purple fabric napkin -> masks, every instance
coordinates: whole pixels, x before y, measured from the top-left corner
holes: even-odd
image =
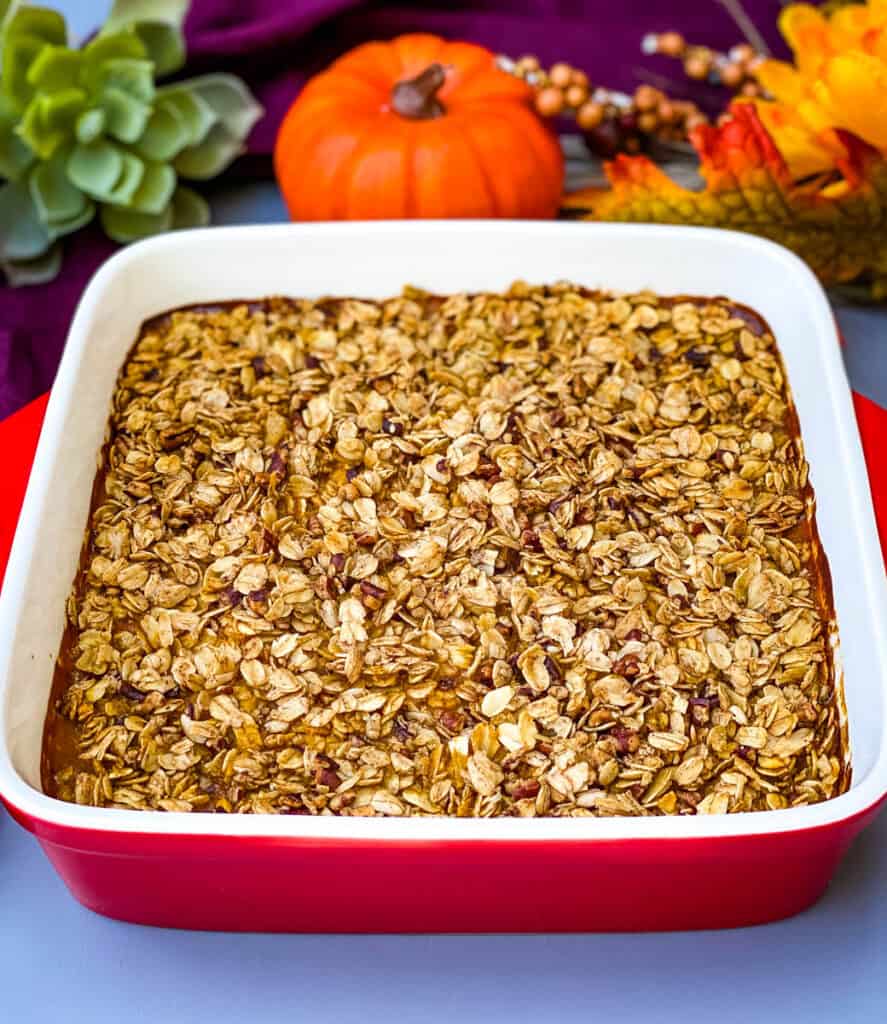
[[[675,29],[694,41],[724,49],[741,40],[741,33],[720,0],[559,0],[423,0],[400,5],[369,0],[194,0],[186,25],[188,44],[188,74],[224,69],[238,74],[248,81],[266,108],[266,116],[252,132],[248,156],[228,173],[270,176],[270,156],[278,123],[304,81],[344,51],[363,41],[414,31],[430,31],[454,38],[470,40],[515,57],[532,51],[546,64],[562,58],[585,69],[594,83],[629,90],[638,84],[640,67],[670,79],[669,92],[705,101],[705,92],[686,82],[677,63],[641,55],[639,42],[645,33]],[[60,276],[49,284],[16,289],[0,286],[0,419],[50,387],[73,312],[89,277],[115,247],[94,227],[65,240],[65,262]],[[743,0],[743,7],[777,53],[784,52],[775,26],[781,0]]]

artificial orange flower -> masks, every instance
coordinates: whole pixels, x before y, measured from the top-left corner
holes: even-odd
[[[754,101],[761,119],[774,138],[794,175],[800,178],[831,169],[840,163],[847,154],[835,129],[847,130],[880,150],[887,151],[887,0],[868,0],[863,4],[850,4],[827,16],[810,4],[794,4],[785,8],[778,23],[794,55],[794,64],[772,60],[764,61],[756,71],[757,79],[775,99]]]
[[[846,154],[840,140],[828,126],[821,132],[812,132],[809,122],[802,117],[797,106],[776,102],[755,101],[755,105],[762,122],[775,141],[793,176],[797,179],[802,179],[831,170]]]

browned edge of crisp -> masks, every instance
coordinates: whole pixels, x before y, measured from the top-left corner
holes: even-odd
[[[831,799],[848,791],[852,782],[852,762],[849,739],[849,726],[842,666],[839,660],[840,639],[835,608],[832,575],[820,536],[816,514],[816,495],[809,476],[809,462],[808,470],[801,494],[807,510],[802,526],[806,527],[807,537],[811,550],[811,569],[814,574],[815,592],[818,609],[826,627],[826,649],[828,681],[838,716],[838,755],[841,765],[835,793]],[[799,458],[805,462],[804,446],[795,402],[781,352],[777,341],[776,354],[783,371],[786,387],[787,410],[785,425],[794,438]]]
[[[850,788],[852,777],[848,722],[842,670],[838,666],[839,639],[831,573],[817,525],[815,493],[808,473],[799,495],[804,501],[806,513],[800,526],[811,549],[810,568],[815,576],[815,591],[818,610],[827,630],[826,651],[828,682],[838,715],[837,752],[841,765],[835,796],[843,794]],[[66,602],[65,622],[58,655],[55,663],[41,742],[41,786],[48,796],[59,798],[54,776],[59,761],[76,761],[76,726],[59,713],[58,707],[70,677],[75,629],[68,615]],[[768,332],[774,340],[774,349],[784,380],[786,405],[785,426],[794,441],[799,461],[805,461],[800,425],[791,386],[778,340],[766,320],[756,311],[726,296],[703,297],[686,295],[656,296],[666,306],[688,303],[701,306],[716,302],[725,303],[758,336]],[[113,440],[110,429],[111,408],[106,425],[106,436],[100,451],[99,464],[93,484],[83,543],[72,587],[75,606],[80,604],[85,572],[92,549],[91,525],[94,514],[104,497],[110,447]],[[212,313],[245,305],[253,310],[280,300],[298,303],[299,297],[269,296],[258,300],[232,300],[188,304],[163,311],[145,320],[121,363],[121,372],[130,360],[137,346],[147,332],[157,329],[175,313],[198,312]],[[602,290],[577,287],[579,293],[595,300],[609,294]],[[331,302],[340,303],[350,297],[326,296],[313,301],[318,305]],[[364,299],[359,301],[382,302],[386,299]],[[448,296],[431,296],[441,302]]]

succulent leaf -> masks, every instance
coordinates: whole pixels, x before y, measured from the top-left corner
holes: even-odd
[[[105,199],[113,190],[121,175],[123,164],[123,154],[119,147],[103,139],[99,139],[91,143],[75,145],[67,164],[67,173],[71,181],[86,194],[101,200]]]
[[[76,87],[71,87],[47,94],[41,98],[45,99],[44,110],[44,116],[47,127],[54,130],[70,131],[70,125],[86,107],[88,98],[84,90]]]
[[[105,117],[105,131],[117,140],[129,143],[136,142],[142,135],[151,114],[150,105],[132,97],[131,95],[116,87],[105,88],[103,96],[103,109]]]
[[[76,216],[60,221],[55,222],[47,227],[51,238],[54,240],[78,230],[91,221],[95,213],[95,204],[91,201],[87,201],[81,212]]]
[[[113,188],[103,197],[98,197],[116,205],[128,205],[142,182],[145,168],[144,162],[138,157],[126,151],[121,151],[122,162],[120,174]]]
[[[141,183],[145,168],[144,162],[137,156],[105,140],[98,140],[89,144],[76,144],[66,165],[68,177],[74,184],[89,196],[100,201],[123,205],[129,203]]]
[[[153,64],[148,60],[125,57],[105,59],[95,73],[95,81],[97,90],[102,93],[111,88],[119,90],[144,103],[149,103],[154,99]]]
[[[83,192],[69,181],[65,167],[65,155],[61,154],[51,160],[40,164],[34,168],[29,180],[30,194],[41,220],[48,225],[58,222],[65,222],[81,215],[88,202]]]
[[[85,143],[91,142],[104,132],[106,114],[102,108],[93,108],[83,112],[77,119],[75,126],[75,135],[78,141]]]
[[[26,76],[27,82],[37,91],[53,92],[78,86],[82,60],[79,52],[64,47],[47,44],[40,51],[28,70]]]
[[[206,200],[195,191],[185,186],[179,186],[173,198],[173,228],[178,229],[192,228],[206,226],[210,221],[210,209]]]
[[[168,103],[164,99],[158,101],[149,119],[142,137],[135,147],[137,152],[144,157],[165,161],[173,158],[188,145],[190,134],[187,123],[174,105]]]
[[[67,42],[67,29],[63,14],[50,9],[30,6],[17,6],[3,27],[7,38],[17,35],[28,35],[47,43],[64,46]]]
[[[13,181],[17,181],[34,160],[34,153],[24,141],[16,132],[17,115],[5,110],[2,105],[2,97],[0,97],[0,177]]]
[[[3,230],[0,234],[0,261],[21,260],[33,259],[43,254],[48,248],[52,240],[48,228],[41,220],[32,200],[27,184],[20,182],[8,182],[0,187],[0,222],[3,226]]]
[[[244,149],[243,141],[232,134],[224,124],[218,122],[211,129],[202,143],[185,149],[173,161],[174,167],[181,176],[196,180],[204,180],[214,177],[227,167]]]
[[[86,95],[82,90],[75,88],[68,88],[55,93],[37,95],[31,100],[17,129],[18,134],[36,155],[42,159],[49,159],[69,134],[70,126],[84,109],[86,105]]]
[[[186,50],[184,36],[180,29],[155,22],[142,22],[136,26],[136,31],[155,67],[158,75],[171,74],[181,69],[185,63]]]
[[[101,216],[105,232],[116,241],[126,243],[168,230],[198,227],[208,225],[210,217],[209,206],[201,196],[189,188],[179,185],[171,201],[157,214],[147,214],[111,205],[102,207]]]
[[[101,207],[101,221],[106,234],[114,240],[125,244],[155,234],[170,230],[173,224],[173,209],[171,201],[157,214],[137,212],[127,208],[108,205]]]
[[[5,94],[20,108],[26,106],[34,91],[27,79],[28,70],[45,45],[42,40],[26,35],[11,36],[6,34],[0,54],[0,83]]]
[[[29,68],[47,44],[63,46],[66,42],[66,30],[64,18],[57,12],[40,8],[23,7],[15,10],[11,17],[7,19],[3,29],[2,46],[0,53],[0,83],[5,94],[21,107],[25,106],[33,93],[33,87],[28,81]]]
[[[0,260],[0,269],[5,275],[8,284],[12,287],[41,284],[53,280],[57,275],[61,267],[61,245],[53,244],[41,255],[29,260]]]
[[[263,109],[242,80],[233,75],[224,73],[214,73],[190,79],[181,84],[205,101],[215,113],[218,120],[223,122],[230,134],[245,141],[253,126],[264,113]]]
[[[142,213],[159,214],[169,202],[175,190],[177,179],[175,171],[167,163],[153,162],[145,162],[143,179],[128,204],[132,210]]]
[[[212,106],[192,86],[192,82],[188,81],[157,90],[158,101],[168,109],[173,109],[186,126],[188,133],[187,145],[195,145],[203,141],[210,129],[219,118]]]
[[[5,26],[19,5],[19,0],[0,0],[0,32],[2,32]]]
[[[189,6],[189,0],[116,0],[105,24],[104,31],[115,31],[121,27],[134,26],[159,76],[179,70],[185,63],[185,48],[182,25]]]
[[[142,60],[146,59],[146,52],[143,44],[135,32],[130,29],[110,34],[100,34],[88,42],[81,52],[83,60],[83,79],[90,91],[95,92],[100,89],[103,64],[107,61],[119,59],[127,59]]]
[[[186,86],[191,94],[199,98],[215,113],[217,120],[198,144],[189,146],[176,157],[174,164],[179,174],[187,178],[203,180],[213,177],[226,168],[241,151],[252,127],[264,111],[243,83],[234,76],[225,74],[212,74],[188,80],[178,87]]]

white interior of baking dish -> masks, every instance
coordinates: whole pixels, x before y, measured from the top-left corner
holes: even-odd
[[[611,838],[720,835],[803,828],[849,816],[871,804],[886,791],[885,708],[887,666],[885,580],[862,455],[831,311],[810,270],[784,249],[749,236],[712,230],[633,225],[497,222],[490,221],[258,226],[168,234],[121,251],[98,272],[81,301],[52,394],[0,604],[0,793],[28,814],[58,823],[113,830],[261,835],[329,835],[383,838]],[[93,481],[115,377],[144,319],[178,305],[281,294],[293,296],[350,295],[385,298],[409,283],[441,293],[504,288],[517,278],[540,284],[566,279],[588,286],[615,289],[651,288],[661,294],[726,295],[759,311],[771,324],[786,361],[817,497],[819,528],[831,566],[841,642],[853,766],[853,786],[848,794],[815,807],[717,817],[576,819],[371,819],[165,814],[78,807],[47,798],[38,788],[41,733],[66,600],[77,564]]]

